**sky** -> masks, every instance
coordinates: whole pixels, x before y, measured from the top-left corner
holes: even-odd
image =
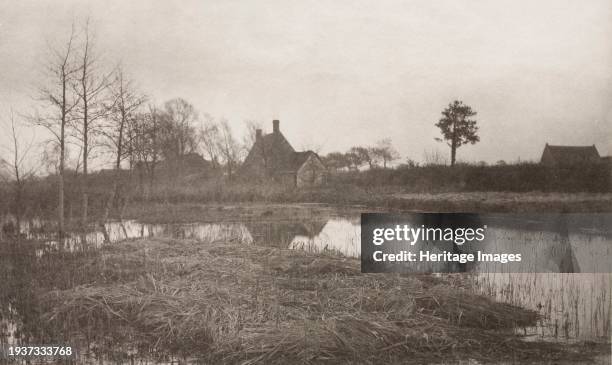
[[[601,155],[612,154],[612,1],[522,0],[425,0],[419,1],[365,0],[153,1],[0,0],[0,111],[2,120],[8,108],[26,110],[35,105],[35,88],[50,45],[66,41],[73,21],[78,27],[88,16],[95,30],[98,50],[107,64],[121,63],[140,89],[157,103],[176,97],[187,99],[203,114],[227,118],[237,134],[244,133],[244,120],[260,120],[270,132],[272,119],[280,119],[281,130],[296,149],[314,149],[323,154],[334,151],[344,151],[354,145],[369,145],[389,137],[403,157],[422,162],[426,151],[449,155],[448,146],[433,140],[440,135],[435,125],[443,108],[457,98],[476,110],[481,142],[458,149],[459,161],[538,160],[545,144],[576,145],[596,145]]]

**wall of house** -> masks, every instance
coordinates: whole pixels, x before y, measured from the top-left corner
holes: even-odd
[[[325,167],[320,160],[315,155],[311,155],[298,170],[296,176],[296,183],[297,187],[301,187],[316,186],[324,184],[326,180],[327,175],[327,171]]]

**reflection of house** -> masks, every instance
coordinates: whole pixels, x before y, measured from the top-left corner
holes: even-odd
[[[259,128],[256,132],[256,140],[243,164],[240,173],[243,178],[260,180],[268,178],[271,178],[277,181],[300,187],[319,185],[324,183],[327,174],[327,170],[318,155],[312,151],[296,152],[280,131],[278,120],[273,120],[273,132],[264,136]]]
[[[595,146],[596,145],[588,146],[552,146],[547,143],[542,154],[540,163],[547,165],[566,165],[582,163],[596,163],[600,161],[600,156]]]
[[[293,222],[286,222],[272,221],[268,222],[252,221],[245,224],[253,239],[253,243],[270,246],[285,248],[289,246],[297,235],[312,238],[320,234],[327,221]]]

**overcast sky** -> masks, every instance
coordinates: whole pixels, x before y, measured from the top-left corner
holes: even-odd
[[[28,108],[47,44],[67,39],[73,19],[78,23],[90,15],[98,37],[98,46],[110,64],[121,61],[140,88],[158,102],[181,96],[194,104],[200,112],[227,118],[239,134],[246,119],[261,120],[270,131],[272,119],[281,119],[281,129],[296,149],[319,147],[322,153],[373,143],[389,136],[404,158],[422,160],[424,150],[437,149],[447,154],[447,147],[433,140],[440,134],[435,125],[445,105],[457,98],[472,106],[478,113],[481,143],[462,147],[458,153],[459,160],[494,162],[498,160],[538,159],[545,143],[575,145],[596,145],[602,155],[612,153],[612,0],[570,1],[493,1],[459,0],[437,1],[337,1],[267,1],[133,1],[44,1],[0,0],[0,108]]]

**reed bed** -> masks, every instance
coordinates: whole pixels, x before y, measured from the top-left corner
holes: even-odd
[[[525,342],[511,331],[514,327],[534,325],[538,318],[534,312],[496,302],[469,292],[445,280],[426,276],[386,274],[360,274],[358,260],[267,247],[187,240],[150,239],[127,242],[106,247],[87,264],[101,274],[88,282],[68,289],[47,291],[43,296],[45,320],[51,323],[62,323],[62,331],[84,343],[94,352],[105,354],[112,352],[137,353],[141,356],[160,358],[176,356],[198,363],[307,363],[425,363],[453,359],[515,360],[520,357],[553,359],[569,355],[556,345]]]

